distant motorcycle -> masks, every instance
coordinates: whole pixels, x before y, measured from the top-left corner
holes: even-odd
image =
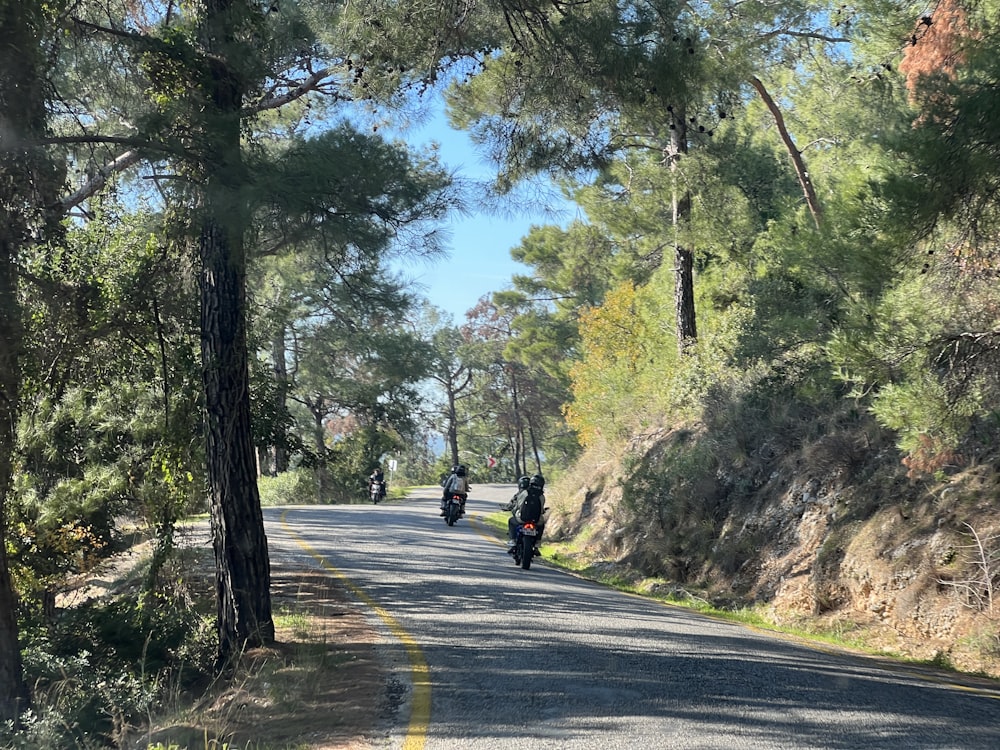
[[[373,504],[377,504],[381,500],[385,498],[386,494],[386,482],[376,482],[374,481],[370,483],[370,498]]]
[[[456,493],[450,495],[445,502],[444,517],[448,526],[453,526],[457,520],[463,515],[462,504],[462,499],[460,495]]]

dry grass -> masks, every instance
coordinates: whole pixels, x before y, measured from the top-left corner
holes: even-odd
[[[272,604],[276,627],[276,644],[245,653],[232,677],[209,688],[203,695],[186,699],[179,696],[170,714],[156,718],[130,742],[130,747],[200,750],[359,750],[369,747],[385,691],[385,678],[376,657],[375,644],[377,636],[357,604],[353,603],[329,576],[318,570],[295,569],[272,559]],[[200,575],[208,579],[197,589],[211,595],[212,560],[210,551],[202,551],[190,559],[200,560]]]

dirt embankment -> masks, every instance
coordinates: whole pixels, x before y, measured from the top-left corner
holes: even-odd
[[[626,459],[603,454],[601,463],[563,479],[550,493],[550,539],[562,539],[582,557],[635,579],[649,578],[655,586],[674,587],[724,606],[757,608],[778,624],[836,635],[867,650],[903,656],[1000,678],[1000,475],[993,463],[982,463],[935,478],[909,476],[893,451],[866,452],[854,446],[849,456],[812,447],[727,471],[715,468],[715,482],[685,495],[676,483],[635,482],[634,471],[657,471],[655,456],[666,453],[682,438],[675,433],[660,433],[632,443]],[[626,493],[638,487],[653,497],[629,498]]]

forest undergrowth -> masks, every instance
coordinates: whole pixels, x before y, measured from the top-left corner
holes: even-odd
[[[29,652],[47,649],[48,670],[29,657],[28,673],[35,683],[36,709],[24,732],[0,741],[3,750],[126,748],[143,750],[357,750],[368,747],[378,721],[392,708],[375,649],[377,636],[356,604],[327,575],[312,569],[301,569],[280,559],[272,560],[272,599],[277,641],[271,646],[249,650],[222,676],[212,676],[211,618],[215,606],[213,553],[205,531],[181,530],[169,568],[174,585],[171,592],[199,624],[183,627],[185,644],[179,648],[166,628],[147,631],[137,662],[129,662],[129,615],[123,613],[136,610],[150,558],[150,543],[140,543],[113,557],[60,593],[58,607],[62,622],[76,621],[74,612],[90,623],[88,631],[71,638],[58,629],[42,644],[36,634]]]

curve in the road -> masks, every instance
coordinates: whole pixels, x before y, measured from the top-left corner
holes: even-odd
[[[394,622],[392,639],[416,649],[424,666],[419,673],[402,666],[425,689],[430,715],[407,726],[412,705],[402,711],[403,726],[394,730],[393,744],[408,739],[410,748],[601,748],[725,748],[748,750],[781,747],[868,750],[875,746],[905,750],[1000,749],[997,685],[908,666],[905,670],[877,658],[861,658],[824,645],[806,645],[796,639],[698,614],[635,594],[624,598],[546,565],[529,575],[498,572],[496,548],[501,534],[487,535],[487,518],[470,512],[465,528],[441,530],[436,492],[427,491],[407,503],[379,509],[379,533],[346,546],[333,530],[353,534],[358,522],[352,508],[304,508],[288,514],[275,548],[301,548],[355,592],[385,623]],[[545,612],[545,639],[518,630],[519,612]],[[489,512],[510,488],[482,487],[477,507]],[[519,654],[512,670],[511,653]]]
[[[991,678],[984,678],[984,682],[989,682],[989,686],[965,684],[931,668],[925,669],[896,660],[883,660],[871,655],[865,655],[848,648],[830,645],[773,629],[761,627],[748,623],[736,623],[749,630],[766,634],[772,638],[796,644],[828,655],[842,655],[850,653],[870,660],[872,664],[889,672],[893,672],[960,691],[967,692],[994,700],[1000,700],[1000,692]],[[469,520],[472,528],[481,538],[499,545],[504,543],[496,536],[495,530],[486,524],[477,516],[470,516]],[[668,608],[679,606],[644,595],[623,590],[618,590],[621,594],[648,602],[653,602]],[[704,612],[699,612],[700,616],[725,623],[734,624],[734,620]],[[561,572],[582,580],[589,580],[571,570],[560,568]],[[955,677],[963,677],[969,680],[977,680],[979,676],[959,674]]]
[[[406,735],[403,745],[403,750],[420,750],[424,747],[429,726],[431,709],[431,684],[428,664],[422,650],[414,637],[407,632],[395,617],[300,537],[288,524],[286,510],[281,517],[282,526],[292,539],[322,567],[336,577],[360,600],[376,614],[405,648],[410,663],[412,694],[410,716]]]

